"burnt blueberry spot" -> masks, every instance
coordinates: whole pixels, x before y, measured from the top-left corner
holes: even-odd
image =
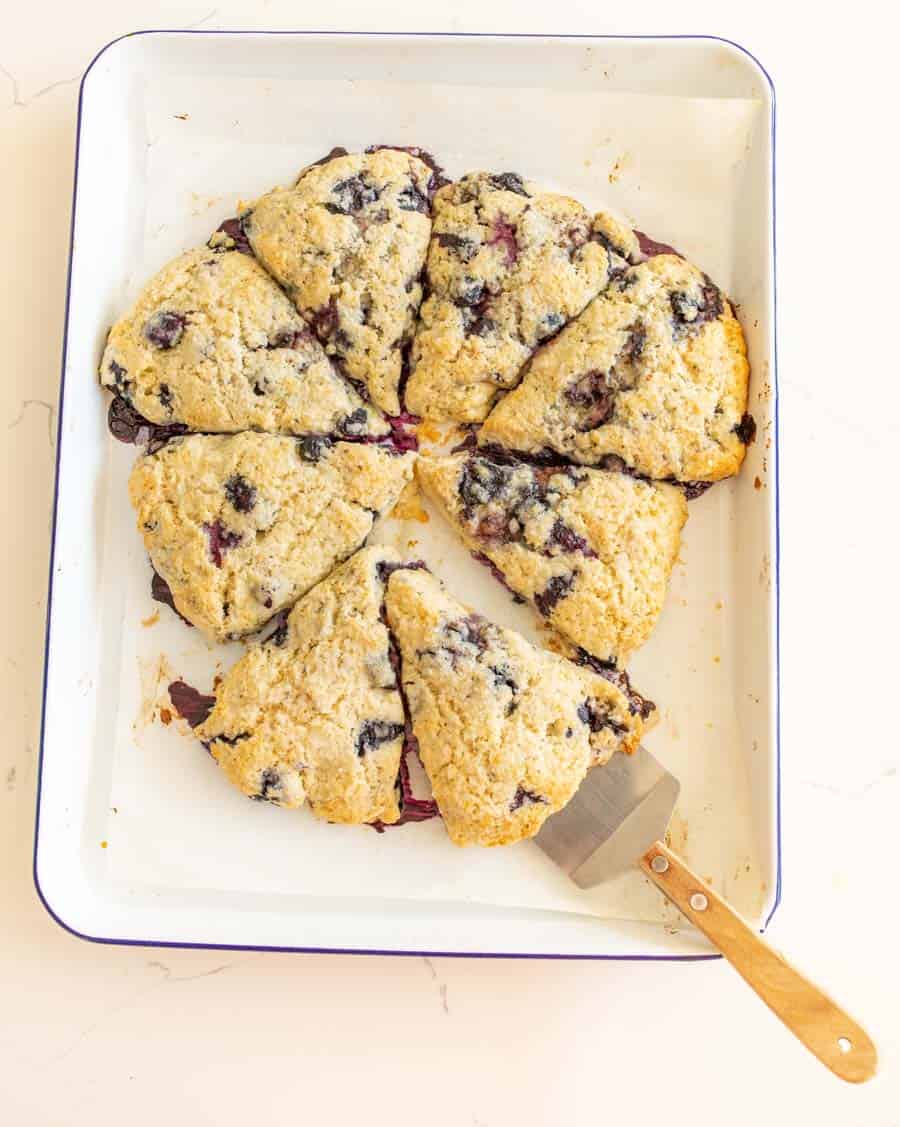
[[[203,524],[203,529],[207,536],[209,556],[211,560],[218,569],[222,567],[225,553],[239,545],[242,540],[241,534],[226,528],[220,520],[216,520],[213,524]]]
[[[427,198],[417,187],[414,182],[411,182],[399,192],[397,198],[398,207],[402,210],[411,211],[415,211],[427,214],[429,210],[429,202]]]
[[[591,732],[595,733],[607,728],[619,736],[627,732],[627,727],[614,720],[609,710],[600,705],[595,701],[587,700],[578,706],[577,713],[579,720],[588,727]]]
[[[561,519],[557,518],[554,522],[545,546],[545,554],[554,555],[557,548],[566,553],[580,553],[587,558],[596,558],[596,553],[591,547],[586,539],[567,526]]]
[[[447,232],[437,234],[437,242],[442,248],[454,250],[461,260],[466,263],[474,257],[478,250],[478,243],[470,238]]]
[[[609,472],[613,472],[628,473],[628,468],[627,463],[620,456],[613,454],[606,454],[598,461],[598,467]]]
[[[304,171],[307,171],[312,168],[324,165],[339,157],[347,156],[348,152],[344,147],[336,146],[331,149],[326,155],[311,163]]]
[[[598,229],[594,229],[591,234],[591,241],[595,242],[604,247],[609,254],[628,260],[628,254],[626,250],[612,241],[610,237],[604,232]]]
[[[387,742],[395,740],[404,733],[404,725],[381,720],[366,720],[361,727],[356,742],[356,750],[359,757]]]
[[[497,190],[509,191],[530,199],[530,195],[525,188],[523,180],[520,174],[513,172],[506,172],[490,176],[490,182]]]
[[[332,187],[332,194],[338,202],[325,204],[325,209],[334,214],[342,214],[349,215],[357,213],[367,206],[377,201],[379,197],[378,189],[372,184],[368,182],[363,174],[339,181]]]
[[[234,244],[233,250],[252,256],[252,250],[244,226],[244,220],[249,217],[249,212],[247,216],[229,218],[222,222],[215,232],[222,233],[232,240]],[[228,249],[220,246],[212,248],[218,252]]]
[[[169,311],[161,310],[152,315],[145,324],[143,328],[143,335],[150,344],[161,350],[169,350],[178,344],[183,334],[186,323],[184,315]]]
[[[479,311],[464,309],[463,326],[465,334],[483,337],[491,334],[496,328],[495,321],[485,313],[486,306]]]
[[[153,600],[168,606],[172,609],[179,618],[189,627],[194,626],[181,613],[176,606],[171,589],[165,579],[154,570],[151,582],[151,596]]]
[[[314,331],[320,340],[326,340],[334,333],[338,326],[339,316],[335,297],[333,295],[327,304],[311,314],[311,324]]]
[[[273,645],[279,648],[283,646],[287,639],[289,631],[288,618],[289,612],[287,609],[278,613],[270,620],[270,624],[274,623],[274,629],[263,640],[264,644],[269,645]]]
[[[146,446],[149,454],[156,451],[171,438],[184,434],[187,430],[186,425],[175,423],[161,425],[152,423],[143,416],[121,395],[117,395],[111,400],[108,412],[108,427],[111,434],[120,442]]]
[[[200,694],[198,690],[180,679],[169,684],[168,691],[171,702],[177,714],[188,722],[191,727],[197,727],[206,720],[216,703],[216,696]]]
[[[122,395],[126,393],[126,389],[130,386],[131,381],[127,380],[128,370],[114,360],[110,360],[108,367],[113,376],[116,389],[118,394]]]
[[[478,443],[477,424],[462,424],[461,428],[464,433],[463,439],[451,449],[451,453],[470,452],[476,450]]]
[[[385,583],[393,573],[399,570],[428,570],[426,563],[422,560],[418,560],[409,562],[398,562],[385,560],[377,561],[375,569],[376,576],[380,582]]]
[[[368,419],[366,410],[361,407],[356,409],[350,414],[344,417],[339,424],[339,429],[342,434],[350,436],[359,436],[365,434],[368,428]]]
[[[317,435],[307,435],[299,439],[297,443],[298,453],[302,460],[313,463],[320,461],[331,450],[332,442],[328,437]]]
[[[718,318],[723,310],[722,293],[709,279],[705,279],[698,296],[684,291],[674,291],[669,295],[672,312],[675,336],[696,332],[705,324]]]
[[[711,481],[683,481],[677,483],[683,490],[686,500],[690,501],[700,497],[716,483]]]
[[[519,687],[517,682],[513,676],[509,666],[504,663],[496,666],[489,666],[489,671],[492,677],[494,688],[499,689],[506,686],[514,696],[518,691]]]
[[[566,388],[564,395],[565,401],[579,409],[582,414],[576,429],[583,432],[597,428],[607,422],[614,412],[615,404],[615,392],[609,385],[609,373],[596,370],[592,370],[580,376]]]
[[[212,737],[209,742],[218,742],[226,744],[228,746],[233,747],[244,740],[249,739],[252,733],[244,731],[233,736],[221,735]]]
[[[284,329],[276,333],[269,341],[266,347],[270,350],[279,349],[287,349],[296,350],[306,341],[310,339],[310,335],[308,330]]]
[[[261,397],[267,394],[267,385],[263,382],[254,382],[252,389],[255,396]]]
[[[742,416],[739,422],[734,428],[734,432],[742,443],[745,445],[751,445],[755,439],[757,431],[757,426],[753,416],[745,412]]]
[[[257,801],[277,802],[278,798],[276,792],[280,790],[282,784],[280,774],[273,768],[269,767],[264,769],[261,773],[258,793],[250,796],[252,800]]]
[[[633,715],[639,715],[646,720],[656,708],[655,704],[632,688],[627,672],[618,668],[615,661],[605,661],[596,657],[579,646],[571,660],[578,666],[589,668],[619,689],[627,698],[629,705],[629,712]]]
[[[567,574],[554,576],[550,578],[543,590],[534,596],[534,602],[541,614],[548,617],[559,602],[570,594],[577,572],[572,572]]]
[[[158,397],[162,406],[168,410],[171,406],[173,399],[171,391],[169,387],[165,382],[159,385],[158,393]]]
[[[505,253],[505,266],[510,267],[517,261],[519,248],[516,236],[516,229],[503,216],[499,216],[494,220],[491,237],[488,241],[488,245],[503,246]]]
[[[519,785],[511,802],[509,808],[511,813],[518,811],[522,806],[532,804],[547,804],[548,800],[545,796],[540,795]]]
[[[255,506],[257,498],[257,489],[240,474],[234,474],[226,481],[225,488],[226,497],[236,511],[243,513],[250,512]]]
[[[637,321],[628,329],[629,335],[623,348],[618,357],[630,364],[634,364],[641,358],[646,342],[646,330],[641,322]]]

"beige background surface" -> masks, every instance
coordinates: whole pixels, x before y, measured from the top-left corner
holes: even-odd
[[[896,503],[891,472],[900,432],[900,382],[892,349],[896,279],[892,258],[894,196],[889,123],[894,64],[892,43],[871,2],[814,25],[782,4],[725,9],[718,4],[645,2],[640,12],[602,13],[594,4],[459,1],[450,8],[401,3],[263,3],[256,6],[183,0],[154,4],[85,0],[81,5],[5,5],[0,40],[0,209],[5,282],[0,321],[5,360],[0,396],[0,442],[5,476],[2,584],[8,609],[1,659],[6,733],[0,758],[0,1121],[16,1126],[133,1124],[334,1123],[465,1125],[631,1123],[730,1125],[813,1122],[824,1127],[896,1127],[900,1122],[900,988],[894,830],[900,810],[898,735],[888,722],[896,690]],[[774,76],[779,103],[779,277],[783,454],[783,619],[785,895],[770,936],[868,1023],[882,1051],[882,1075],[861,1091],[839,1085],[802,1051],[723,964],[669,965],[351,958],[105,948],[82,943],[59,930],[36,901],[30,871],[50,506],[78,77],[101,44],[136,27],[221,27],[714,33],[738,40],[758,55]]]

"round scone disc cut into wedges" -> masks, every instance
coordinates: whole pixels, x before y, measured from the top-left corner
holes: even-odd
[[[391,657],[388,629],[382,620],[385,565],[401,566],[399,556],[388,548],[364,548],[304,596],[291,611],[284,626],[265,643],[251,646],[215,689],[216,704],[207,719],[194,730],[233,784],[251,798],[293,808],[307,802],[315,815],[334,823],[395,823],[399,816],[397,782],[404,735],[404,709]]]
[[[110,331],[100,368],[101,381],[151,423],[162,425],[182,424],[191,431],[230,433],[249,430],[294,434],[381,435],[389,431],[388,425],[337,372],[312,333],[279,286],[253,258],[239,251],[204,247],[184,253],[164,267],[146,286],[132,308]]]
[[[678,555],[681,530],[688,515],[683,491],[672,485],[638,480],[624,474],[569,465],[539,466],[476,450],[443,457],[422,457],[417,464],[416,478],[472,552],[493,564],[511,590],[531,602],[556,630],[601,660],[621,664],[649,637],[662,610],[670,574]]]
[[[625,271],[532,361],[519,387],[495,407],[478,436],[480,442],[532,454],[554,451],[583,464],[628,467],[649,478],[712,482],[738,472],[756,428],[747,411],[749,370],[743,333],[727,299],[705,274],[680,257],[663,253]]]
[[[152,566],[168,585],[178,612],[212,639],[221,640],[254,632],[283,607],[288,607],[363,544],[378,516],[390,510],[412,475],[415,454],[399,455],[380,445],[328,441],[317,437],[298,439],[249,432],[233,436],[195,435],[174,439],[157,452],[138,458],[130,479],[130,494]]]
[[[543,342],[554,335],[606,286],[611,276],[641,256],[637,238],[630,229],[604,213],[593,216],[576,200],[547,191],[513,173],[474,172],[437,192],[434,201],[434,221],[427,268],[429,295],[423,305],[413,346],[406,402],[411,412],[431,419],[475,422],[484,419],[499,393],[516,385],[523,365]]]
[[[401,412],[399,393],[404,357],[422,297],[421,279],[431,227],[430,211],[434,172],[423,160],[407,152],[386,148],[371,152],[335,156],[303,171],[293,188],[277,188],[249,206],[241,217],[241,226],[259,260],[281,284],[346,375],[366,389],[370,400],[390,415]]]
[[[547,817],[569,802],[590,766],[605,763],[616,750],[632,751],[641,737],[642,723],[618,688],[594,673],[552,653],[534,647],[515,632],[497,627],[452,598],[429,572],[403,570],[390,576],[385,603],[389,626],[400,650],[402,679],[420,755],[449,835],[454,844],[503,845],[535,835]]]

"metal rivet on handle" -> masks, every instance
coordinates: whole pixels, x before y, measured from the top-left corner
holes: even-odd
[[[651,869],[656,873],[660,874],[666,872],[669,867],[669,863],[666,857],[658,854],[651,859]]]
[[[708,899],[704,893],[700,892],[692,894],[689,902],[692,909],[699,912],[704,911],[708,908]]]

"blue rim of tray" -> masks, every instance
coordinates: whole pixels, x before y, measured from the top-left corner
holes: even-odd
[[[699,962],[722,958],[720,954],[582,954],[502,951],[474,952],[429,949],[357,948],[294,945],[238,944],[121,938],[91,935],[78,931],[59,916],[43,892],[38,875],[38,851],[47,703],[47,682],[59,492],[62,429],[80,147],[85,80],[101,57],[121,40],[147,35],[184,35],[207,36],[230,35],[278,36],[360,36],[384,38],[511,39],[610,40],[699,41],[724,43],[748,57],[765,79],[771,92],[772,190],[773,366],[775,453],[775,716],[776,881],[774,902],[761,930],[766,930],[782,900],[781,752],[780,573],[780,427],[777,332],[776,145],[776,92],[770,73],[753,53],[735,41],[715,35],[622,35],[436,32],[374,32],[291,30],[193,29],[144,29],[114,38],[97,52],[83,74],[79,88],[70,233],[57,430],[42,687],[41,718],[32,874],[37,895],[49,915],[62,929],[79,938],[93,943],[123,946],[329,954],[473,958],[579,960],[611,960],[635,962]]]

